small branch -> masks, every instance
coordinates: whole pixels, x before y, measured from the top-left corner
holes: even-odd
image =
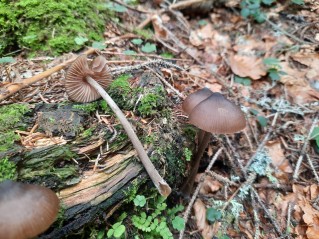
[[[162,60],[160,59],[156,59],[158,60],[154,60],[137,65],[131,66],[122,67],[112,68],[110,70],[112,75],[118,75],[137,70],[139,70],[148,66],[150,67],[155,66],[167,67],[168,68],[172,67],[181,71],[184,71],[184,69],[179,66],[174,64],[167,61]]]
[[[314,118],[308,134],[300,153],[300,155],[297,162],[295,170],[293,176],[293,180],[296,181],[298,177],[299,171],[299,169],[303,160],[303,158],[305,154],[306,148],[307,150],[308,143],[310,139],[311,134],[318,121],[318,116],[314,116],[316,117]]]
[[[156,187],[160,193],[162,195],[166,197],[171,193],[171,188],[166,182],[160,175],[150,160],[141,143],[134,131],[131,125],[123,113],[113,100],[99,84],[92,78],[88,76],[86,81],[95,88],[105,100],[110,107],[117,116],[130,139],[140,158],[140,159],[144,166],[148,174]]]
[[[276,232],[281,236],[283,235],[281,231],[279,226],[275,220],[274,220],[269,211],[266,207],[264,203],[262,201],[258,194],[255,190],[255,189],[251,187],[250,189],[252,194],[254,194],[251,196],[254,196],[263,209],[266,215],[273,225]]]
[[[201,177],[198,185],[185,212],[183,218],[185,222],[185,226],[186,225],[192,208],[195,201],[200,190],[207,175],[207,172],[209,172],[222,151],[222,148],[219,148],[219,149],[211,160],[211,161],[206,169],[206,173],[204,173]],[[179,239],[183,239],[184,238],[184,234],[185,228],[184,229],[180,231],[179,238]]]
[[[60,64],[41,73],[30,78],[25,79],[22,81],[18,83],[12,83],[7,85],[0,89],[0,102],[10,96],[22,89],[43,79],[64,68],[74,61],[77,57],[77,55],[69,60]],[[83,54],[89,55],[95,52],[95,48],[91,48],[86,51]]]

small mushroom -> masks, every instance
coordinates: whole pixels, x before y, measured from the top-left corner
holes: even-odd
[[[77,58],[70,67],[67,73],[65,86],[68,94],[72,100],[80,102],[88,102],[96,100],[102,96],[113,111],[117,116],[138,154],[147,172],[160,194],[167,197],[171,192],[171,188],[159,174],[155,167],[150,160],[135,132],[123,113],[113,100],[103,88],[107,86],[110,83],[111,79],[106,63],[106,59],[104,57],[100,56],[94,59],[90,67],[89,68],[85,54]]]
[[[212,133],[215,134],[231,134],[239,131],[245,128],[246,124],[245,116],[239,107],[227,99],[221,94],[216,92],[212,93],[209,89],[205,88],[190,95],[186,98],[183,104],[183,108],[189,115],[189,122],[197,127],[201,129],[200,134],[199,146],[192,162],[191,172],[184,185],[182,190],[185,195],[189,195],[193,186],[194,182],[199,166],[200,160],[209,142]]]
[[[55,220],[59,209],[59,200],[55,193],[51,190],[42,186],[26,184],[8,180],[0,183],[0,238],[11,239],[26,239],[33,238],[47,230]]]

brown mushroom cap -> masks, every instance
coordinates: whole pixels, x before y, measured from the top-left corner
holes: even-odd
[[[21,183],[8,180],[0,183],[0,238],[11,239],[24,239],[33,238],[48,229],[51,224],[55,221],[59,208],[59,200],[55,193],[49,189],[41,186]]]
[[[109,72],[108,68],[106,64],[106,60],[103,56],[99,56],[95,58],[89,67],[86,55],[81,55],[75,60],[68,70],[66,76],[66,81],[65,85],[67,93],[72,100],[78,102],[90,102],[96,100],[101,97],[97,90],[92,87],[87,81],[86,77],[89,76],[95,80],[105,89],[111,82],[111,76]]]
[[[213,92],[207,88],[206,87],[193,93],[188,96],[184,101],[182,105],[183,110],[189,115],[192,111],[194,107],[207,98],[213,94]]]
[[[245,128],[246,124],[246,120],[244,115],[240,108],[236,105],[230,101],[225,98],[222,94],[216,92],[207,98],[196,105],[189,115],[189,119],[190,123],[207,132],[215,133],[220,134],[229,134],[237,132]]]

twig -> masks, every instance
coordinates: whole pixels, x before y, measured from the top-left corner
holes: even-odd
[[[283,102],[283,100],[280,101],[278,109],[275,115],[270,128],[268,132],[265,136],[263,140],[259,145],[256,151],[252,157],[249,160],[244,169],[246,173],[250,165],[255,159],[257,155],[265,146],[270,136],[274,129],[274,127],[276,123],[280,110],[280,108]]]
[[[310,154],[306,154],[306,157],[309,164],[316,179],[318,184],[319,184],[319,178],[315,168],[309,155]]]
[[[137,70],[139,70],[145,67],[150,66],[148,67],[155,66],[170,67],[175,68],[181,71],[184,71],[184,69],[179,66],[174,64],[167,61],[161,60],[162,59],[158,59],[156,60],[152,60],[138,65],[132,66],[121,67],[115,68],[111,68],[110,70],[112,75],[119,75],[124,73],[131,72]]]
[[[223,182],[224,184],[238,187],[239,185],[236,183],[232,181],[227,178],[220,175],[212,171],[210,171],[207,173],[211,175],[210,176],[218,180],[219,181]]]
[[[185,95],[184,95],[177,90],[169,83],[159,74],[153,69],[149,67],[146,67],[150,70],[162,81],[162,83],[170,89],[182,99],[185,99]]]
[[[292,211],[293,205],[293,203],[290,203],[288,204],[287,217],[286,232],[285,231],[286,235],[289,235],[290,228],[291,218]]]
[[[254,220],[255,224],[254,226],[255,228],[255,232],[254,239],[259,239],[260,235],[260,228],[259,230],[260,225],[260,221],[257,210],[258,211],[255,198],[252,194],[251,192],[251,197],[253,209]]]
[[[25,79],[22,81],[18,83],[12,83],[4,86],[4,87],[0,89],[0,102],[10,96],[22,89],[43,79],[62,69],[67,66],[74,61],[77,57],[78,56],[76,56],[72,58],[63,63],[58,65],[43,72],[30,78]],[[95,52],[95,48],[91,48],[86,51],[83,54],[89,55]]]
[[[300,167],[303,160],[304,155],[310,139],[311,134],[313,130],[316,125],[318,120],[318,116],[314,116],[316,117],[314,118],[308,134],[300,153],[300,155],[297,162],[295,170],[293,176],[293,180],[295,181],[297,180]]]
[[[223,149],[221,148],[219,148],[206,169],[206,173],[203,174],[200,179],[199,183],[196,188],[196,189],[186,210],[183,218],[185,222],[185,226],[187,222],[192,208],[195,201],[200,190],[202,186],[204,181],[207,174],[211,169],[216,160],[219,156]],[[179,239],[183,239],[184,235],[185,228],[181,230],[179,235]]]
[[[281,236],[283,235],[281,231],[279,226],[275,220],[274,220],[269,211],[266,207],[264,203],[262,201],[258,194],[252,186],[250,189],[253,195],[251,196],[254,196],[263,209],[266,215],[273,225],[276,232]]]

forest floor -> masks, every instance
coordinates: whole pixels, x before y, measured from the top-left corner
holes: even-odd
[[[135,6],[116,1],[115,9],[117,21],[107,21],[104,36],[106,41],[90,48],[91,53],[102,54],[107,58],[109,67],[135,65],[158,59],[172,62],[185,70],[161,68],[159,76],[166,84],[167,93],[182,100],[191,93],[201,88],[206,87],[215,92],[221,92],[229,99],[241,105],[247,119],[247,127],[240,133],[226,136],[214,137],[203,158],[194,192],[190,200],[182,201],[186,209],[180,216],[186,221],[186,228],[175,234],[177,238],[259,238],[302,238],[315,239],[319,238],[319,102],[319,5],[317,1],[306,1],[304,5],[297,5],[287,1],[276,2],[270,7],[261,8],[267,16],[261,24],[252,18],[246,19],[241,16],[239,2],[235,0],[214,6],[208,1],[199,1],[199,6],[189,1],[167,5],[166,1],[153,0]],[[58,103],[68,100],[64,87],[65,72],[63,63],[73,58],[75,54],[71,53],[56,57],[42,56],[26,59],[21,56],[14,57],[14,61],[1,66],[2,86],[16,84],[16,93],[2,100],[3,105],[22,102],[35,103],[39,102]],[[182,112],[181,105],[175,105],[174,112],[178,120],[187,123],[187,116]],[[32,84],[21,87],[21,82],[26,79],[33,79]],[[46,78],[38,74],[47,72]],[[48,138],[45,144],[54,143]],[[214,159],[215,164],[208,165]],[[57,70],[51,69],[60,65]]]

